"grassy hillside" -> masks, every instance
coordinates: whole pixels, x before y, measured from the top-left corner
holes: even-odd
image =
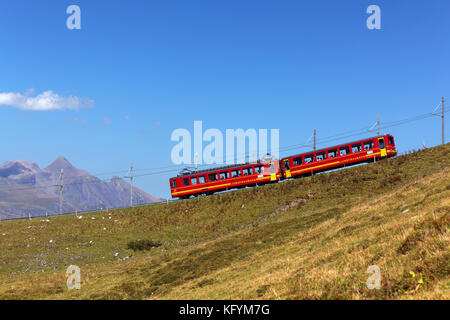
[[[0,299],[303,299],[450,299],[449,261],[450,187],[450,144],[371,164],[262,187],[167,204],[83,215],[82,220],[74,216],[54,217],[47,221],[39,219],[0,222]],[[67,290],[65,270],[71,263],[81,268],[82,286],[80,290]],[[367,268],[375,264],[381,269],[381,290],[370,290],[366,288]],[[158,246],[145,250],[132,250],[128,245],[137,240],[148,240]],[[145,247],[146,243],[138,241],[132,248]]]

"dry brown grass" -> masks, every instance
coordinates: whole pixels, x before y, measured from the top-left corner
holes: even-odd
[[[412,185],[406,185],[395,192],[375,198],[370,202],[353,206],[338,219],[330,219],[297,235],[281,246],[273,247],[257,253],[249,259],[220,270],[204,278],[215,279],[214,284],[204,288],[196,288],[194,292],[190,290],[198,279],[180,286],[164,297],[173,299],[184,298],[188,299],[229,298],[298,299],[351,299],[384,298],[446,299],[449,297],[448,258],[450,206],[450,190],[444,190],[423,202],[424,210],[412,210],[402,213],[427,197],[420,192],[432,186],[435,181],[450,181],[450,173],[446,170]],[[369,275],[366,271],[367,267],[374,264],[378,265],[382,273],[382,290],[368,290],[365,283]],[[411,253],[399,253],[404,245],[411,238],[417,241],[410,247]],[[418,230],[425,229],[425,234],[417,239]],[[399,199],[409,199],[401,203],[403,210],[399,210]],[[420,273],[424,283],[417,288]],[[384,212],[396,212],[386,217]],[[416,278],[411,277],[410,270],[416,274]]]

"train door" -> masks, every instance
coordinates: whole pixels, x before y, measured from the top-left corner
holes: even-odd
[[[384,138],[379,138],[378,140],[380,151],[380,156],[383,157],[387,156],[387,154]]]
[[[269,169],[271,180],[272,181],[276,181],[277,179],[276,175],[276,171],[275,166],[273,162],[270,162],[269,165]]]
[[[289,159],[287,159],[285,160],[284,161],[285,177],[288,178],[292,177],[291,176],[290,166],[289,163]]]

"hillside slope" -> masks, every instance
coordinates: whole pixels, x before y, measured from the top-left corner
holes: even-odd
[[[0,299],[260,299],[411,299],[450,299],[449,232],[450,216],[450,144],[366,165],[262,187],[186,201],[84,215],[81,219],[74,216],[54,217],[49,221],[36,219],[0,222]],[[65,271],[71,263],[81,267],[82,286],[80,290],[67,290]],[[369,290],[366,285],[369,275],[366,271],[370,265],[377,265],[381,272],[381,290]],[[134,251],[126,246],[133,240],[150,240],[162,244],[147,251]]]

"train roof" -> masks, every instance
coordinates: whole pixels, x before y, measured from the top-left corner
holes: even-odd
[[[259,160],[255,162],[249,162],[224,166],[205,169],[201,170],[197,170],[182,172],[175,177],[170,178],[170,179],[188,176],[201,174],[219,171],[223,170],[227,170],[240,167],[252,165],[265,163],[267,161]],[[183,170],[187,170],[189,169],[185,169]]]

